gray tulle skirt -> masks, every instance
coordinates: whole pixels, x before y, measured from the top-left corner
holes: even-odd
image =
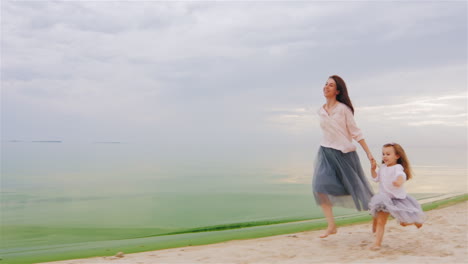
[[[398,223],[405,223],[412,224],[417,223],[422,224],[425,219],[425,215],[420,205],[415,198],[408,195],[403,199],[390,198],[387,194],[379,193],[373,196],[369,204],[370,212],[374,218],[376,216],[377,212],[381,211],[389,213],[396,219]]]
[[[361,166],[359,158],[356,152],[344,153],[338,150],[321,146],[319,149],[315,164],[313,183],[313,192],[317,204],[324,204],[324,203],[347,208],[354,208],[360,211],[364,210],[368,210],[368,205],[373,194],[372,190]]]

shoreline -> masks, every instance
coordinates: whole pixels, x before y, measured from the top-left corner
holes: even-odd
[[[63,244],[50,244],[24,250],[20,247],[16,248],[12,245],[8,248],[0,250],[0,263],[21,264],[90,258],[98,256],[111,256],[121,251],[127,254],[186,247],[222,243],[228,241],[254,239],[323,229],[327,226],[324,218],[314,218],[316,219],[299,220],[255,226],[237,227],[230,229],[213,230],[206,232],[194,232],[166,235],[150,235],[152,230],[148,232],[139,231],[142,236],[130,238],[118,238],[118,233],[129,231],[120,229],[110,230],[101,230],[106,234],[110,232],[117,232],[115,240],[75,241],[70,244],[70,240],[63,240]],[[422,196],[418,201],[422,204],[424,211],[432,209],[461,200],[468,200],[468,193],[454,193],[450,194],[435,194]],[[340,227],[370,222],[371,216],[366,212],[358,212],[353,214],[349,214],[335,217],[337,223]],[[63,232],[59,227],[55,230],[46,232],[44,234],[59,235]],[[86,232],[78,228],[71,232]],[[30,232],[36,232],[34,228]]]
[[[239,243],[239,241],[252,241],[262,239],[267,239],[275,237],[283,237],[291,234],[300,232],[299,234],[312,232],[322,232],[317,230],[323,229],[327,224],[320,224],[319,221],[324,219],[316,219],[283,224],[272,225],[264,226],[255,234],[245,235],[246,231],[253,228],[245,228],[223,231],[204,232],[212,234],[227,232],[236,233],[244,233],[244,235],[238,234],[237,236],[214,239],[210,240],[202,237],[197,237],[202,240],[197,243],[194,239],[190,245],[186,245],[179,246],[175,244],[171,247],[167,247],[159,249],[149,249],[142,251],[140,247],[138,253],[133,252],[130,250],[122,250],[126,255],[120,260],[128,260],[123,263],[137,263],[135,262],[129,262],[128,256],[132,256],[140,254],[163,252],[185,248],[190,249],[204,247],[213,247],[216,245],[222,245],[228,243]],[[457,194],[441,195],[423,199],[420,201],[425,211],[435,209],[441,206],[441,210],[454,204],[465,204],[468,199],[468,194]],[[361,215],[350,216],[337,218],[337,223],[341,229],[346,228],[353,228],[353,226],[360,226],[369,224],[371,217]],[[104,257],[80,258],[78,255],[75,259],[56,262],[45,262],[48,263],[89,263],[79,261],[90,261],[94,259],[99,259],[105,263],[110,259],[114,259],[112,263],[118,263],[119,258],[113,257]],[[284,225],[281,230],[275,230],[281,232],[273,232],[279,225]],[[313,222],[315,222],[313,227],[309,226]],[[466,210],[464,212],[466,216]]]

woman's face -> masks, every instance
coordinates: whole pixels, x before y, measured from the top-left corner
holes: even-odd
[[[324,96],[327,98],[332,98],[337,97],[335,96],[339,94],[339,92],[337,89],[336,83],[334,79],[333,78],[329,78],[326,83],[323,89]]]

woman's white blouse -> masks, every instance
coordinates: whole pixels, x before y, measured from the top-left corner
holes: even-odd
[[[339,150],[345,153],[351,152],[356,150],[356,146],[352,143],[352,139],[359,141],[364,138],[360,129],[356,125],[352,111],[348,106],[340,102],[330,111],[329,115],[322,105],[318,112],[320,120],[320,125],[322,129],[323,135],[320,145],[322,146]]]

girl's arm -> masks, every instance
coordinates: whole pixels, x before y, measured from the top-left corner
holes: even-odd
[[[404,180],[403,176],[399,175],[401,176],[398,176],[397,180],[391,183],[396,187],[398,187],[402,186],[405,180]]]

